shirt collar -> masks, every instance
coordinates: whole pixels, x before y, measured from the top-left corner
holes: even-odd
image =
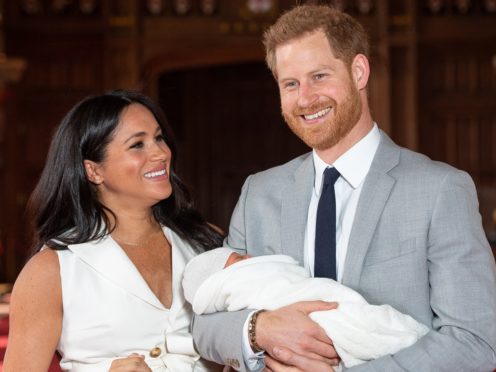
[[[313,157],[315,172],[315,179],[314,190],[317,196],[320,195],[323,173],[327,167],[334,166],[339,172],[344,180],[354,189],[358,187],[364,180],[368,172],[380,142],[380,132],[375,122],[373,127],[368,134],[342,155],[331,165],[324,162],[313,149]]]

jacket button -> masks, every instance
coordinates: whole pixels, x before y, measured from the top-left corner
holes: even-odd
[[[156,358],[156,357],[160,356],[161,352],[161,349],[158,347],[154,347],[156,348],[151,349],[149,353],[149,354],[152,358]]]

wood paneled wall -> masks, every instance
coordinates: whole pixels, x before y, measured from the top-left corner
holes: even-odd
[[[205,11],[203,0],[189,0],[191,7],[183,14],[175,1],[104,0],[96,1],[17,0],[3,2],[3,25],[5,53],[21,57],[29,63],[22,83],[10,87],[11,93],[5,102],[5,140],[0,152],[0,179],[2,183],[0,199],[0,240],[6,249],[0,257],[0,280],[13,281],[26,258],[29,241],[24,210],[26,201],[42,169],[52,131],[61,118],[74,103],[85,96],[114,88],[140,89],[161,103],[178,135],[180,172],[192,187],[199,207],[211,221],[225,228],[244,179],[248,174],[288,160],[307,149],[290,132],[280,118],[277,89],[263,63],[263,51],[260,40],[262,30],[284,10],[304,1],[273,0],[267,12],[252,11],[248,0],[213,1],[213,12]],[[496,185],[496,104],[496,11],[488,7],[490,1],[472,0],[466,10],[460,0],[442,1],[439,10],[434,1],[394,0],[357,1],[319,1],[337,4],[359,19],[370,32],[372,45],[372,76],[369,88],[371,105],[376,120],[398,143],[426,153],[435,159],[446,161],[469,172],[481,188],[491,191]]]

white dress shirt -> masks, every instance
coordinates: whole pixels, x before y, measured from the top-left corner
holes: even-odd
[[[314,272],[315,250],[315,238],[317,209],[323,182],[323,174],[326,168],[334,167],[339,171],[340,176],[334,185],[336,202],[336,265],[337,281],[341,281],[351,231],[357,206],[364,180],[368,172],[380,142],[380,133],[376,124],[367,135],[341,156],[332,164],[326,164],[313,150],[313,156],[315,171],[315,181],[308,212],[304,249],[304,265],[313,276]]]
[[[373,127],[369,133],[335,161],[334,164],[326,164],[313,150],[313,157],[315,172],[315,180],[308,212],[304,248],[304,266],[310,273],[312,277],[314,272],[316,216],[318,203],[322,187],[323,173],[327,167],[334,167],[339,171],[340,175],[334,186],[336,201],[336,263],[337,281],[341,281],[351,231],[356,210],[364,181],[369,170],[380,142],[380,132],[375,122]],[[247,366],[252,370],[256,368],[258,360],[263,357],[263,353],[254,353],[250,346],[248,338],[248,324],[251,314],[244,325],[243,340],[243,355]]]

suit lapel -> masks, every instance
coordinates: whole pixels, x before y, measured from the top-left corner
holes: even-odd
[[[108,235],[102,240],[68,246],[69,249],[88,265],[96,271],[103,277],[125,290],[132,295],[140,299],[161,310],[165,310],[165,308],[152,291],[135,266],[118,244]]]
[[[349,241],[348,248],[343,271],[342,283],[353,288],[357,288],[359,284],[362,269],[366,255],[371,243],[375,230],[396,180],[387,173],[399,163],[400,148],[395,145],[385,133],[381,131],[381,141],[368,174],[365,179],[357,207]]]
[[[291,256],[297,260],[302,266],[304,263],[304,246],[305,232],[309,206],[314,179],[314,167],[311,153],[309,153],[302,163],[292,175],[293,179],[283,191],[281,211],[281,232],[282,252]]]

